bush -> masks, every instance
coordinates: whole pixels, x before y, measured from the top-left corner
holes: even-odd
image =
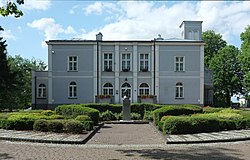
[[[61,115],[59,115],[53,114],[55,115],[47,116],[46,119],[49,120],[59,119],[63,119],[65,118]]]
[[[91,121],[91,118],[89,116],[85,115],[80,115],[78,116],[74,119],[81,122],[86,121]]]
[[[82,124],[83,124],[83,128],[88,131],[93,130],[94,123],[92,122],[94,121],[83,121]]]
[[[138,113],[131,113],[131,119],[134,120],[138,120],[142,119],[140,114]]]
[[[171,115],[175,116],[180,115],[188,115],[198,113],[202,113],[202,108],[198,106],[194,105],[168,105],[170,106],[165,106],[161,108],[157,109],[153,111],[153,116],[154,124],[157,125],[158,125],[158,123],[163,116],[167,115]]]
[[[99,116],[99,111],[93,108],[86,107],[83,105],[61,105],[57,107],[56,106],[55,112],[56,110],[56,113],[64,116],[65,117],[75,118],[79,115],[87,115],[91,118],[94,123],[94,125],[97,125],[98,124]]]
[[[144,117],[145,111],[152,111],[154,110],[162,107],[162,105],[147,103],[135,103],[131,105],[131,112],[134,113],[138,113],[143,117]]]
[[[14,129],[15,130],[32,130],[33,128],[34,120],[29,120],[17,119],[13,120],[3,119],[1,121],[1,128],[10,130]]]
[[[144,120],[148,120],[153,121],[153,111],[149,111],[145,110],[143,118]]]
[[[226,108],[220,108],[208,107],[204,107],[203,109],[203,113],[213,113],[218,112],[225,109]]]
[[[47,116],[51,116],[55,114],[55,111],[49,110],[45,110],[41,111],[41,114]]]
[[[108,110],[100,114],[100,119],[103,121],[107,121],[116,120],[116,119],[115,115],[110,111]]]
[[[83,124],[81,122],[74,120],[67,120],[69,121],[65,121],[64,126],[65,131],[67,132],[74,133],[82,133],[82,132],[84,128]]]
[[[58,133],[63,132],[64,124],[63,126],[63,121],[57,120],[49,120],[48,123],[48,131],[54,132]]]
[[[114,113],[114,115],[116,119],[117,120],[121,120],[122,118],[122,112],[120,113]]]
[[[48,130],[48,121],[43,119],[39,119],[41,120],[36,120],[33,126],[34,130],[38,131],[47,132]]]
[[[116,104],[100,103],[91,103],[89,104],[85,104],[85,107],[93,108],[98,110],[98,111],[102,113],[102,112],[106,112],[108,110],[112,112],[113,113],[120,113],[122,110],[122,105]]]

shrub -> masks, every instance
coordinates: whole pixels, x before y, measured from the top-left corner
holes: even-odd
[[[225,109],[226,108],[220,108],[208,107],[204,107],[203,109],[203,113],[213,113],[218,112]]]
[[[36,120],[33,126],[33,129],[37,131],[47,132],[48,130],[48,121],[43,119],[39,119],[41,120]]]
[[[108,110],[100,114],[100,119],[103,121],[107,121],[116,120],[116,119],[115,115],[110,111]]]
[[[82,124],[83,124],[83,128],[88,131],[93,130],[94,123],[92,122],[94,121],[83,121]]]
[[[63,126],[64,128],[63,121],[57,120],[49,120],[48,123],[48,131],[55,132],[59,133],[63,131]]]
[[[95,126],[96,125],[98,124],[99,116],[99,111],[93,108],[85,107],[83,106],[85,105],[59,105],[61,106],[56,107],[55,111],[57,112],[55,113],[62,115],[66,117],[76,118],[79,115],[88,115],[93,121]]]
[[[117,120],[121,120],[122,118],[122,112],[120,113],[114,113],[114,115],[116,119]]]
[[[83,124],[81,122],[74,120],[67,120],[69,121],[65,121],[64,126],[65,131],[67,132],[74,133],[82,133],[82,132],[84,128]]]
[[[51,116],[55,114],[55,111],[49,110],[45,110],[41,111],[41,114],[47,116]]]
[[[153,111],[149,111],[145,110],[143,118],[144,120],[148,120],[153,121]]]
[[[100,103],[91,103],[89,104],[85,104],[85,107],[88,107],[96,109],[100,112],[101,112],[101,113],[106,111],[108,110],[112,112],[113,113],[120,113],[122,110],[122,105],[116,104]]]
[[[202,108],[198,106],[194,105],[167,105],[169,106],[165,106],[161,108],[157,109],[153,111],[153,116],[154,124],[157,125],[158,125],[158,123],[163,116],[167,115],[171,115],[175,116],[180,115],[188,115],[196,113],[202,113]]]
[[[6,119],[2,119],[1,122],[1,128],[6,129],[8,129],[13,130],[11,129],[20,130],[32,130],[33,128],[34,120],[30,120],[16,119],[10,120]]]
[[[134,113],[138,113],[143,117],[144,117],[145,111],[152,111],[154,110],[162,107],[162,105],[147,103],[135,103],[131,105],[131,112]]]
[[[138,120],[142,119],[140,114],[138,113],[131,113],[131,119],[134,120]]]
[[[78,116],[74,119],[81,122],[86,121],[91,121],[91,118],[89,116],[85,115],[80,115]]]
[[[60,119],[64,119],[65,118],[61,115],[57,115],[55,114],[47,117],[45,118],[48,120]]]

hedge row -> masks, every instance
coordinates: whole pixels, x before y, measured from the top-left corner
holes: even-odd
[[[157,125],[163,116],[170,115],[176,116],[181,115],[188,115],[198,113],[202,113],[202,108],[200,106],[194,105],[168,105],[161,108],[157,109],[153,111],[153,116],[154,124]]]
[[[65,117],[71,118],[75,118],[80,115],[85,115],[89,116],[94,123],[94,125],[98,125],[99,117],[99,111],[93,108],[86,107],[85,105],[81,104],[75,105],[77,104],[74,104],[70,105],[61,105],[55,108],[56,115],[57,114],[59,114],[64,116]]]
[[[226,130],[245,129],[250,128],[250,117],[242,117],[241,115],[233,113],[225,113],[220,115],[219,113],[217,114],[209,114],[211,115],[204,114],[188,116],[166,116],[161,119],[163,120],[159,122],[159,129],[163,131],[163,133],[176,134],[190,134],[195,133],[210,132],[214,132]]]
[[[101,113],[100,116],[100,120],[103,121],[108,121],[117,120],[121,120],[122,118],[122,113],[114,113],[108,110],[106,111]],[[131,115],[131,119],[134,120],[138,120],[142,119],[141,115],[138,113],[136,113],[132,112]]]

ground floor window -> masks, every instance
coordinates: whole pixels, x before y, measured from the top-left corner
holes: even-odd
[[[176,93],[175,97],[178,98],[184,98],[184,88],[182,83],[178,82],[176,85]]]
[[[103,95],[113,95],[113,85],[110,83],[106,83],[105,85],[104,83],[103,90]]]
[[[38,89],[37,93],[38,91],[38,98],[46,98],[46,85],[44,84],[39,84]]]
[[[139,87],[139,93],[140,97],[142,95],[149,95],[149,85],[146,83],[142,83]]]
[[[69,85],[69,98],[77,98],[77,86],[76,82],[71,82]]]

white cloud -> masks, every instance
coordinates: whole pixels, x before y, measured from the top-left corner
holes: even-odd
[[[68,26],[65,30],[60,24],[57,24],[53,18],[41,18],[43,19],[35,20],[31,23],[26,24],[30,27],[35,28],[39,30],[44,32],[45,36],[45,39],[46,40],[42,42],[42,46],[45,47],[46,47],[45,41],[55,39],[56,39],[59,34],[75,34],[76,32],[72,26]]]
[[[79,7],[80,6],[76,5],[74,6],[69,10],[69,14],[75,14],[75,9],[76,11]]]
[[[0,31],[0,37],[2,37],[6,40],[16,40],[16,37],[12,34],[11,30],[3,30],[5,31]]]
[[[51,1],[49,0],[25,0],[24,3],[24,5],[21,5],[21,9],[22,8],[29,10],[35,9],[38,10],[47,10],[51,5]]]
[[[107,6],[111,6],[115,9],[109,9],[110,14],[117,14],[118,16],[114,22],[105,25],[100,28],[96,28],[91,31],[83,33],[81,36],[85,39],[95,39],[95,34],[100,31],[104,34],[104,39],[153,39],[159,33],[165,38],[180,37],[180,32],[179,25],[184,20],[199,20],[203,21],[203,31],[210,30],[215,30],[215,32],[222,34],[225,39],[230,43],[235,42],[235,37],[239,38],[240,33],[243,32],[245,27],[250,24],[250,1],[238,2],[211,2],[207,1],[195,2],[182,2],[174,3],[170,6],[168,2],[159,2],[160,5],[154,5],[157,3],[147,1],[141,2],[128,1],[128,2],[123,1],[111,4],[110,2],[96,2],[85,8],[85,14],[88,15],[93,13],[100,14],[107,10]],[[109,19],[109,15],[105,18]]]

